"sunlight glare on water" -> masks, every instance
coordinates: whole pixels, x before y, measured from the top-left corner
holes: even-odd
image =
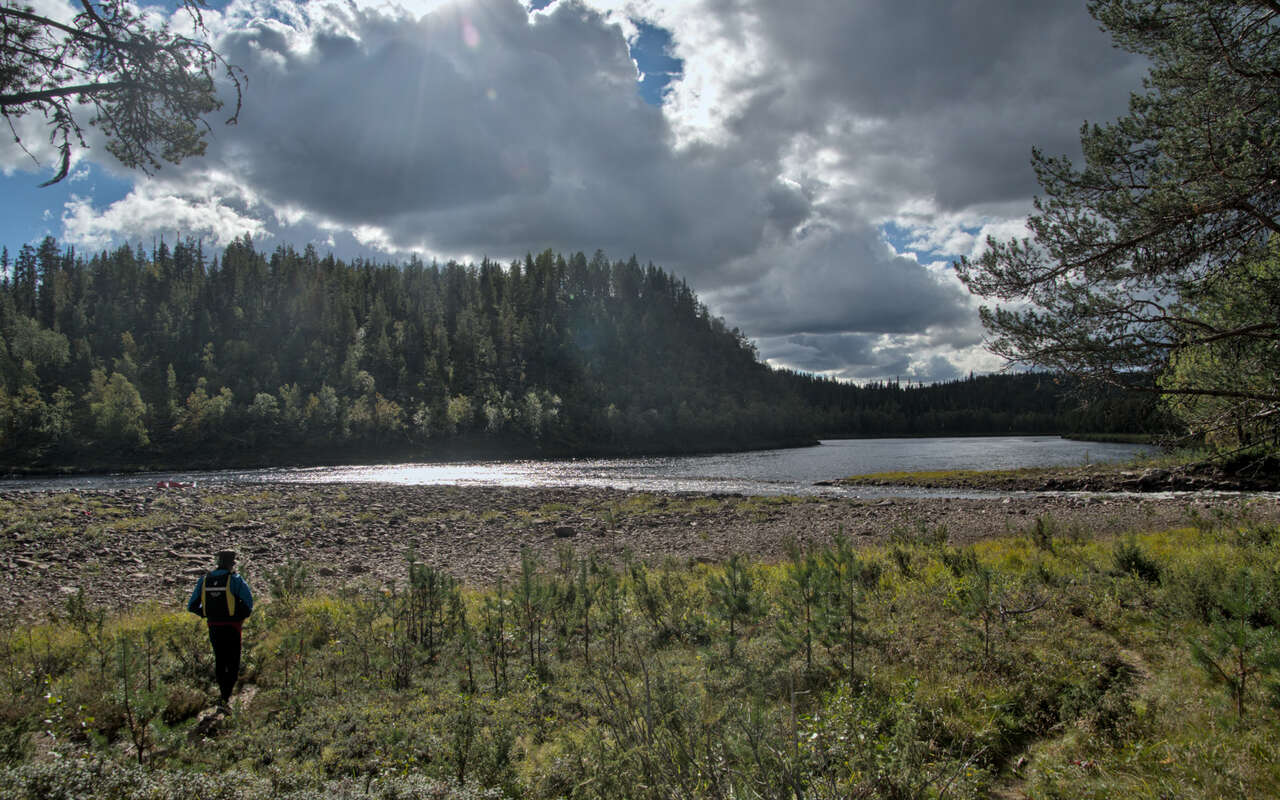
[[[510,463],[483,463],[410,464],[320,468],[312,470],[289,471],[282,479],[294,482],[315,483],[366,483],[371,482],[407,485],[508,485],[512,483],[514,465]]]

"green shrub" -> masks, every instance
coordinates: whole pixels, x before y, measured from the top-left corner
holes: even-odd
[[[1134,667],[1115,654],[1111,654],[1090,666],[1083,679],[1067,688],[1063,693],[1059,709],[1061,719],[1084,725],[1091,734],[1110,742],[1118,742],[1130,737],[1134,733],[1135,713],[1133,706],[1138,675]]]
[[[31,724],[30,711],[27,706],[15,698],[0,698],[0,765],[15,763],[24,759],[30,751],[30,734]]]
[[[1144,581],[1155,584],[1159,584],[1161,580],[1161,569],[1159,564],[1145,552],[1134,536],[1130,536],[1116,543],[1113,552],[1113,562],[1116,573],[1120,575],[1133,575]]]
[[[1250,695],[1250,687],[1277,668],[1277,633],[1271,618],[1273,599],[1266,596],[1257,578],[1250,570],[1240,569],[1223,585],[1219,598],[1219,607],[1204,636],[1192,638],[1190,642],[1192,655],[1211,682],[1223,686],[1231,698],[1239,722],[1244,720]]]
[[[166,724],[172,725],[192,718],[209,705],[209,694],[187,686],[175,685],[168,688],[162,718]]]
[[[267,570],[264,576],[267,583],[270,597],[287,605],[294,603],[310,589],[310,572],[302,560],[290,559],[274,569]]]
[[[1037,517],[1031,527],[1027,530],[1026,534],[1030,542],[1038,549],[1053,553],[1058,527],[1057,522],[1051,514],[1044,514]]]

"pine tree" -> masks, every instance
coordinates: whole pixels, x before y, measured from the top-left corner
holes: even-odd
[[[1011,360],[1129,388],[1145,375],[1144,389],[1181,397],[1207,396],[1280,404],[1280,376],[1268,375],[1261,386],[1243,388],[1215,383],[1212,371],[1181,370],[1177,380],[1157,389],[1152,381],[1180,351],[1208,346],[1273,346],[1280,337],[1280,319],[1265,305],[1241,317],[1219,320],[1185,311],[1185,305],[1241,266],[1267,257],[1268,242],[1280,231],[1280,9],[1274,0],[1092,0],[1088,8],[1121,48],[1148,58],[1152,64],[1144,92],[1131,97],[1129,113],[1114,122],[1082,128],[1083,166],[1035,151],[1033,165],[1044,194],[1027,221],[1032,240],[993,242],[982,258],[957,263],[958,273],[972,291],[1010,306],[983,309],[983,320],[994,336],[991,349]]]

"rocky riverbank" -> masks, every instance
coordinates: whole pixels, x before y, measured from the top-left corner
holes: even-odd
[[[823,497],[787,498],[636,493],[603,489],[478,488],[349,484],[153,490],[0,493],[0,562],[7,588],[0,596],[4,618],[38,619],[82,589],[91,602],[119,610],[149,600],[180,609],[195,578],[211,565],[214,551],[230,545],[241,551],[242,570],[261,595],[268,595],[268,574],[291,561],[305,565],[311,581],[331,588],[355,581],[400,581],[409,552],[473,584],[491,583],[517,565],[525,547],[549,562],[563,545],[614,560],[722,561],[735,552],[766,559],[782,558],[788,540],[825,540],[841,529],[860,542],[882,542],[898,531],[945,528],[952,544],[1023,531],[1047,514],[1060,531],[1076,530],[1099,536],[1172,527],[1200,520],[1280,520],[1280,500],[1242,495],[1020,495],[989,499],[905,499],[865,500]]]

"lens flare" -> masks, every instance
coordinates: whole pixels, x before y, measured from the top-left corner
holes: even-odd
[[[478,31],[469,19],[464,17],[461,22],[461,34],[463,42],[471,49],[477,49],[480,43],[480,36]]]

